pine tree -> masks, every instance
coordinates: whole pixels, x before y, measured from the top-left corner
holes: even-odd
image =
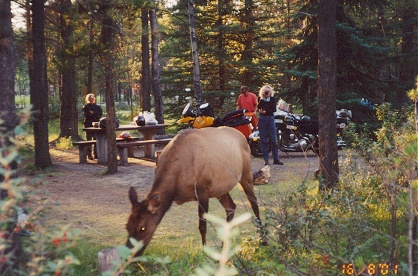
[[[385,8],[384,1],[350,1],[342,2],[338,1],[337,9],[337,108],[347,108],[353,111],[353,120],[360,123],[373,122],[373,112],[360,104],[362,98],[374,103],[382,103],[394,89],[393,84],[388,78],[384,77],[390,69],[389,61],[393,52],[392,46],[379,25],[379,11]],[[316,15],[317,11],[316,1],[311,1],[301,9],[295,20],[306,20],[306,25],[299,38],[301,43],[291,48],[289,52],[294,58],[290,61],[291,67],[286,73],[295,78],[299,84],[295,88],[290,90],[287,96],[288,98],[297,97],[303,108],[304,114],[316,116],[316,87],[317,78],[316,73],[317,63],[316,47],[317,27]]]

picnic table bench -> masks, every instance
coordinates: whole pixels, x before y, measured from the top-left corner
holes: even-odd
[[[120,161],[120,165],[124,166],[128,165],[128,157],[134,157],[130,153],[134,147],[135,147],[152,144],[167,144],[173,139],[171,138],[166,138],[162,139],[142,140],[127,142],[118,142],[117,145]]]
[[[87,163],[88,149],[97,142],[95,141],[97,140],[90,140],[88,141],[79,141],[73,142],[71,143],[75,146],[78,146],[79,154],[79,163]]]
[[[79,163],[87,163],[87,158],[89,151],[89,149],[91,146],[96,144],[96,140],[91,140],[87,141],[81,140],[83,141],[78,141],[72,142],[73,145],[78,147],[79,153]],[[133,141],[139,140],[141,138],[137,137],[130,137],[128,138],[116,138],[117,142],[128,141],[128,142]],[[131,157],[131,155],[128,156]]]
[[[97,159],[97,163],[103,165],[107,165],[108,159],[108,150],[107,145],[106,130],[101,128],[95,127],[86,127],[82,129],[95,137],[96,141]],[[155,136],[158,132],[163,130],[168,125],[162,124],[153,125],[137,126],[132,124],[130,125],[121,125],[114,130],[119,131],[128,131],[132,130],[140,132],[143,136],[143,140],[155,140]],[[144,146],[144,154],[145,158],[149,158],[153,159],[155,154],[155,143],[142,143]]]

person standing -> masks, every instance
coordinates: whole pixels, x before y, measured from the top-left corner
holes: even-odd
[[[86,103],[86,105],[84,105],[82,109],[84,114],[84,127],[92,127],[92,123],[95,122],[99,122],[99,121],[102,116],[102,110],[100,106],[96,104],[96,100],[94,94],[91,93],[86,95],[85,99]],[[86,140],[93,140],[95,139],[94,135],[88,132],[86,132]],[[88,151],[88,159],[93,160],[92,152],[91,147]],[[94,158],[97,158],[97,155],[96,146],[94,146]]]
[[[258,104],[259,118],[258,126],[260,137],[262,143],[262,147],[263,157],[266,165],[268,165],[269,157],[268,145],[269,143],[272,151],[273,160],[273,164],[279,165],[283,165],[279,158],[278,152],[278,148],[276,140],[276,129],[274,121],[274,113],[276,110],[276,102],[274,98],[274,91],[272,87],[267,84],[260,89],[259,94],[260,100]]]
[[[254,114],[251,119],[251,123],[254,129],[258,129],[258,119],[256,115],[257,107],[257,96],[253,93],[250,92],[248,87],[246,86],[242,86],[240,92],[241,90],[241,93],[238,98],[237,103],[237,110],[242,109],[244,109],[249,112],[254,112]]]

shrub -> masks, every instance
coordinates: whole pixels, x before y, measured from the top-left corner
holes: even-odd
[[[368,135],[357,135],[352,129],[348,128],[349,139],[360,154],[360,158],[354,158],[355,154],[349,154],[345,160],[340,160],[340,180],[332,192],[318,193],[318,187],[301,183],[298,189],[283,195],[266,210],[266,222],[273,253],[288,270],[300,275],[333,275],[340,269],[357,273],[378,268],[379,264],[384,268],[389,263],[389,271],[396,268],[401,276],[407,273],[408,245],[408,189],[416,169],[417,137],[413,133],[413,125],[410,109],[406,109],[400,113],[391,109],[389,105],[383,104],[377,108],[377,115],[383,125],[375,134],[376,140],[370,139]]]
[[[56,147],[61,150],[68,150],[72,148],[72,142],[71,137],[62,137],[60,138],[59,138],[56,144]]]

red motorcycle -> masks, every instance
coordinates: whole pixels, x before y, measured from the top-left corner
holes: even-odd
[[[182,118],[177,121],[177,123],[188,124],[190,128],[197,128],[212,127],[227,126],[236,128],[238,130],[248,139],[252,131],[250,124],[250,119],[254,113],[252,112],[248,112],[243,109],[232,111],[228,113],[221,118],[215,118],[213,110],[209,103],[206,103],[192,108],[190,103],[188,103],[183,110],[182,114]]]

